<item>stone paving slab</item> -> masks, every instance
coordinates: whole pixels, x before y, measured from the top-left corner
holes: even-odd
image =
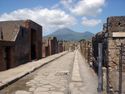
[[[49,56],[46,58],[40,59],[42,60],[34,61],[30,62],[19,66],[14,68],[12,68],[8,70],[0,72],[0,88],[2,88],[12,82],[18,79],[19,79],[24,76],[30,73],[44,65],[54,60],[67,53],[67,51],[64,52],[50,56]]]
[[[32,75],[28,77],[27,78],[25,77],[21,79],[20,80],[20,81],[21,82],[17,81],[18,83],[15,83],[6,88],[0,92],[0,94],[24,94],[22,93],[27,94],[69,94],[69,82],[71,78],[72,69],[74,58],[74,52],[70,52],[65,55],[64,55],[58,59],[53,61],[45,66],[42,67],[38,70],[30,74],[32,74]],[[22,84],[23,87],[19,87],[18,89],[18,85],[21,85],[20,83],[21,83],[24,82],[24,84]],[[29,77],[32,77],[30,80]],[[28,80],[26,79],[28,78]]]

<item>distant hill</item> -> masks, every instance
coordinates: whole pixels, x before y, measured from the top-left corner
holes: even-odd
[[[86,39],[90,39],[94,34],[90,32],[87,31],[87,32],[82,33],[78,32],[74,32],[74,31],[68,28],[61,28],[63,29],[59,29],[52,33],[44,37],[54,36],[57,37],[58,40],[77,40]]]

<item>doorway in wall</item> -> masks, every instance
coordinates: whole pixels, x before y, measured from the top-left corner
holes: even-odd
[[[10,51],[10,47],[5,47],[4,52],[4,60],[6,64],[6,68],[9,69],[10,67],[11,60]]]
[[[31,60],[33,60],[37,59],[36,52],[36,30],[35,29],[31,29]]]

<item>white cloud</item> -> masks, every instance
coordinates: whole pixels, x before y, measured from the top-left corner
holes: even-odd
[[[64,4],[68,3],[72,3],[74,1],[72,0],[60,0],[60,2]]]
[[[70,6],[70,11],[76,15],[81,16],[95,16],[101,12],[102,12],[102,8],[105,4],[105,0],[79,0],[76,4],[75,2],[71,8]]]
[[[60,9],[60,8],[64,9],[64,10],[69,12],[70,6],[71,8],[74,3],[73,0],[58,0],[60,1],[53,6],[52,5],[52,9]]]
[[[61,27],[66,27],[71,26],[75,24],[75,20],[77,20],[72,16],[67,14],[63,11],[58,9],[54,9],[40,8],[36,8],[32,9],[22,9],[16,10],[12,12],[8,13],[3,13],[5,14],[0,15],[0,21],[11,20],[21,20],[30,19],[40,24],[41,25],[42,25],[45,30],[43,31],[47,30],[48,31],[44,32],[45,34],[49,32],[50,30],[50,32],[58,27],[60,28]]]
[[[73,14],[77,16],[96,16],[102,12],[104,5],[105,7],[106,0],[61,0],[51,8],[57,9],[62,8],[63,8],[63,9],[71,14]]]
[[[83,25],[88,27],[92,27],[96,26],[101,23],[101,20],[99,19],[88,19],[85,17],[82,18],[82,23]]]

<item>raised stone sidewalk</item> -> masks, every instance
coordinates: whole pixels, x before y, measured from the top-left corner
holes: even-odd
[[[97,76],[94,72],[89,66],[84,57],[83,58],[81,54],[78,49],[77,51],[76,49],[75,54],[74,64],[73,68],[71,81],[69,85],[70,93],[71,94],[98,94],[97,91],[97,82],[98,84]]]
[[[68,52],[66,51],[64,52],[50,56],[49,56],[46,58],[40,60],[27,63],[11,69],[4,71],[0,72],[0,89],[4,88],[4,87],[13,82],[30,73],[44,65],[62,56],[63,55],[64,55]]]

